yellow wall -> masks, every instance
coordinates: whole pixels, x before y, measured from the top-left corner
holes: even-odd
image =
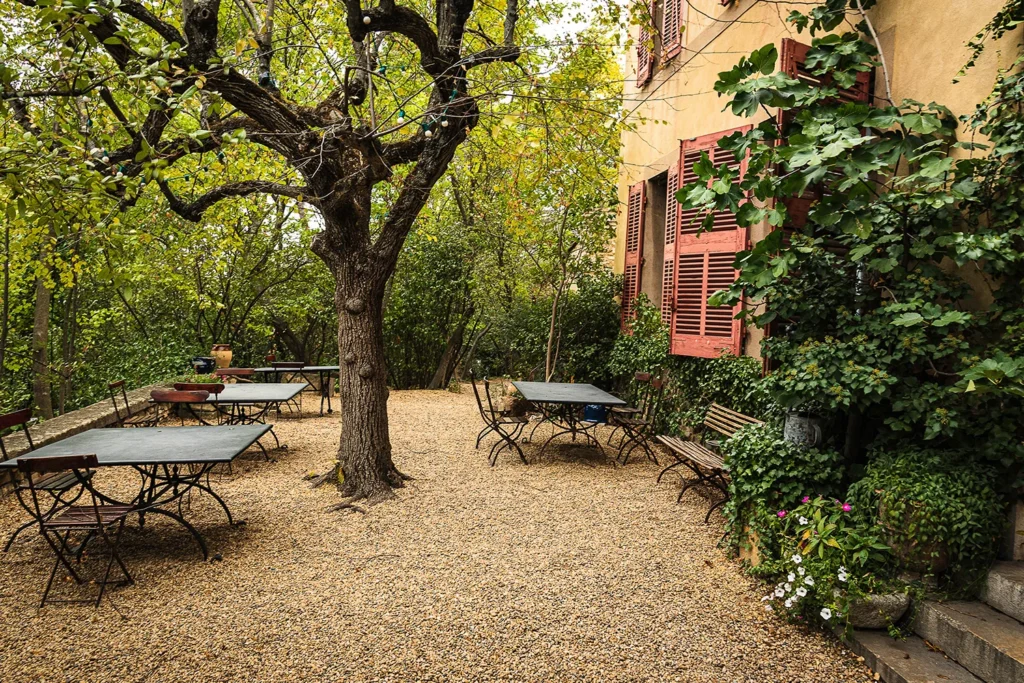
[[[713,91],[718,72],[728,70],[744,55],[769,42],[781,47],[782,38],[790,37],[809,44],[811,40],[807,33],[799,34],[784,19],[792,9],[807,10],[807,3],[769,3],[756,0],[738,0],[726,9],[716,0],[689,0],[682,52],[666,64],[657,63],[652,80],[639,91],[635,84],[635,50],[629,50],[626,73],[631,75],[625,86],[625,107],[633,112],[628,121],[632,128],[622,135],[622,160],[618,190],[620,207],[625,207],[629,185],[661,174],[676,160],[680,140],[755,122],[723,111],[726,101]],[[1011,64],[1021,30],[989,46],[979,61],[956,85],[952,81],[970,54],[964,44],[978,32],[1004,4],[1001,0],[881,0],[870,13],[886,58],[895,102],[906,98],[943,104],[958,114],[970,113],[989,94],[998,70]],[[614,261],[615,272],[622,272],[624,255],[625,214],[619,210]],[[656,302],[661,288],[652,289],[653,273],[662,266],[648,259],[644,266],[643,291]],[[761,334],[748,329],[746,352],[757,355]],[[751,239],[758,239],[764,235],[764,230],[752,230]],[[884,93],[879,69],[876,94]],[[645,239],[655,234],[649,221]],[[648,215],[663,215],[648,205]],[[850,24],[840,30],[852,30]],[[631,32],[636,39],[637,26]]]

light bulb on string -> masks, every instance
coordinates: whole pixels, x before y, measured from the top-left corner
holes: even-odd
[[[446,118],[442,118],[440,122],[441,127],[446,128],[449,126],[449,122]]]
[[[400,125],[404,125],[405,121],[405,111],[400,109],[397,118],[397,123]]]
[[[362,19],[364,25],[369,25],[371,22],[371,17],[368,15],[364,15]]]

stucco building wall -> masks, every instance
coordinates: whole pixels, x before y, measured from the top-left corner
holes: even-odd
[[[738,0],[726,9],[716,0],[691,0],[684,4],[682,51],[666,63],[656,60],[653,78],[642,88],[635,87],[636,52],[630,49],[626,73],[633,77],[625,84],[625,106],[633,112],[628,121],[632,126],[622,135],[622,159],[618,189],[620,208],[626,205],[630,185],[647,180],[647,196],[641,290],[654,302],[660,301],[662,260],[659,252],[664,235],[665,173],[678,159],[680,141],[761,120],[739,118],[724,110],[727,100],[713,91],[718,72],[729,70],[744,55],[770,42],[780,49],[784,37],[810,44],[810,36],[798,33],[784,18],[794,9],[807,9],[807,3],[769,3],[758,0]],[[972,112],[991,90],[999,69],[1010,65],[1016,50],[1009,50],[1021,40],[1020,30],[989,46],[975,66],[954,83],[969,54],[966,44],[1004,4],[1001,0],[882,0],[870,12],[886,59],[894,100],[912,99],[943,104],[958,115]],[[614,253],[614,270],[623,271],[626,215],[620,209]],[[748,327],[743,352],[758,356],[761,337],[759,330]],[[756,241],[766,234],[766,225],[750,230],[750,239]],[[884,94],[881,69],[877,70],[875,94]],[[972,133],[964,125],[960,139],[968,139]],[[662,0],[658,0],[654,18],[657,26]],[[660,53],[660,38],[655,37],[655,54]],[[638,28],[633,26],[632,39],[637,39]],[[850,23],[839,30],[853,30]]]

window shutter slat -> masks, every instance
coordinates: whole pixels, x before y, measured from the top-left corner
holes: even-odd
[[[727,211],[715,212],[712,230],[699,235],[701,216],[699,210],[684,210],[680,208],[678,212],[678,229],[673,246],[674,264],[673,302],[674,314],[670,327],[671,353],[681,355],[715,357],[726,351],[738,355],[741,351],[742,323],[734,318],[742,307],[710,307],[706,300],[715,292],[729,287],[739,274],[733,267],[736,253],[746,248],[747,231],[737,224],[735,215]],[[717,147],[718,140],[734,132],[750,130],[750,125],[681,142],[677,184],[681,187],[697,180],[693,167],[705,151],[716,166],[726,165],[742,174],[746,172],[746,159],[737,162],[733,154]]]
[[[642,181],[630,187],[628,192],[626,224],[624,274],[623,289],[621,303],[622,327],[627,330],[627,322],[633,315],[633,303],[640,290],[642,271],[643,233],[646,197],[645,192],[646,183]]]

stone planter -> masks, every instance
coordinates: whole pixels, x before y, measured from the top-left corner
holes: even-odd
[[[905,593],[872,594],[850,603],[848,615],[849,624],[855,629],[886,629],[890,623],[895,623],[906,613],[909,608],[911,600],[909,595]]]
[[[885,541],[891,548],[901,568],[910,579],[928,576],[938,576],[945,572],[949,565],[950,560],[948,547],[946,543],[935,541],[928,543],[921,543],[913,539],[898,540],[898,536],[889,525],[892,522],[883,522],[882,527],[885,531]],[[895,527],[899,529],[906,529],[915,526],[914,501],[908,501],[908,507]],[[879,503],[879,516],[881,520],[887,520],[887,510],[884,503]]]

